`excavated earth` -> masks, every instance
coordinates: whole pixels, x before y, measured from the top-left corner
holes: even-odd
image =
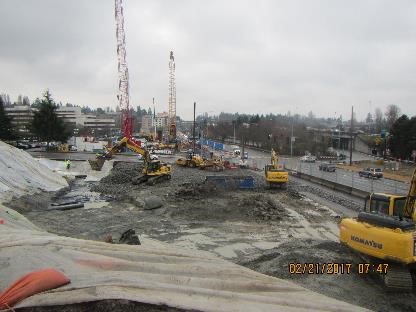
[[[338,242],[338,224],[341,217],[355,213],[360,207],[360,203],[348,197],[293,178],[289,184],[288,190],[267,189],[261,172],[239,169],[220,172],[211,172],[174,166],[172,179],[152,186],[144,184],[134,186],[130,180],[141,171],[141,163],[118,162],[108,175],[98,182],[88,182],[82,179],[73,180],[68,189],[53,193],[44,193],[13,200],[7,205],[26,215],[31,221],[50,232],[73,237],[117,242],[123,232],[132,228],[142,237],[149,237],[170,243],[179,248],[201,249],[209,251],[221,257],[265,274],[291,280],[305,287],[329,296],[378,311],[416,311],[416,294],[390,293],[379,284],[379,277],[372,275],[359,275],[355,269],[362,259]],[[290,274],[290,263],[351,263],[353,268],[350,274]],[[231,190],[204,183],[206,175],[253,175],[256,188],[249,190]],[[74,199],[86,203],[84,208],[61,211],[46,211],[51,202],[65,202]],[[155,209],[149,204],[158,201],[162,206]]]

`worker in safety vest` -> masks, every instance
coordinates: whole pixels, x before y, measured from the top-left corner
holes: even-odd
[[[70,160],[65,160],[64,164],[65,164],[66,169],[68,169],[69,171],[70,167]]]

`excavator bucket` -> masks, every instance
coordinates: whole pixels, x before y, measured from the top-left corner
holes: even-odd
[[[89,163],[92,169],[97,171],[101,171],[102,168],[105,161],[106,160],[102,158],[98,158],[94,160],[88,160]]]

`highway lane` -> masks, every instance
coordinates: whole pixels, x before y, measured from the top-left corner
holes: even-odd
[[[353,187],[368,192],[382,192],[403,195],[407,195],[409,187],[408,183],[383,178],[379,179],[372,179],[361,177],[357,173],[337,168],[336,173],[320,171],[319,168],[320,161],[313,163],[309,163],[301,162],[299,157],[292,158],[285,156],[281,156],[278,162],[290,170],[294,170],[347,186]],[[270,153],[248,148],[244,148],[248,153],[249,158],[248,160],[249,164],[254,165],[259,169],[264,169],[265,165],[270,163]],[[359,160],[370,159],[373,157],[363,154],[353,152],[353,160]],[[229,153],[232,152],[231,145],[225,144],[225,151]]]
[[[379,179],[375,179],[360,177],[357,173],[337,168],[335,172],[327,172],[319,170],[319,164],[322,162],[310,163],[301,162],[297,159],[294,159],[286,163],[286,168],[314,176],[344,185],[352,187],[368,192],[380,192],[404,195],[408,194],[409,184],[402,182],[383,178]]]

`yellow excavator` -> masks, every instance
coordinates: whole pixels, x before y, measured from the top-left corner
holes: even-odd
[[[142,155],[144,163],[142,175],[134,177],[132,179],[133,184],[139,184],[145,182],[151,185],[164,180],[168,180],[171,178],[172,170],[171,166],[160,162],[160,160],[151,160],[149,152],[128,138],[124,137],[112,147],[104,152],[103,154],[99,154],[95,157],[97,162],[102,162],[102,160],[107,158],[111,158],[113,154],[118,152],[124,147],[138,154]],[[93,167],[92,161],[90,161],[91,166]]]
[[[278,165],[278,157],[276,152],[272,149],[271,152],[271,164],[266,165],[265,168],[265,176],[266,180],[269,184],[270,188],[271,188],[276,185],[280,186],[280,188],[285,189],[286,189],[288,181],[288,172],[280,165]]]
[[[176,160],[176,164],[183,167],[200,168],[202,165],[203,167],[204,162],[203,158],[199,155],[197,154],[193,154],[192,152],[187,154],[186,158],[179,158]]]
[[[365,203],[364,211],[360,212],[356,218],[344,218],[340,224],[340,241],[361,254],[365,260],[368,260],[369,265],[364,268],[373,272],[380,273],[385,285],[392,290],[411,290],[413,286],[413,280],[416,276],[416,213],[415,209],[416,193],[416,169],[412,177],[409,191],[407,196],[403,196],[380,193],[373,193],[368,196]]]
[[[179,166],[185,167],[198,168],[201,170],[219,171],[223,171],[224,170],[224,166],[223,162],[219,157],[215,156],[211,159],[206,159],[200,156],[201,155],[194,154],[192,152],[188,153],[186,158],[178,158],[175,163]]]

